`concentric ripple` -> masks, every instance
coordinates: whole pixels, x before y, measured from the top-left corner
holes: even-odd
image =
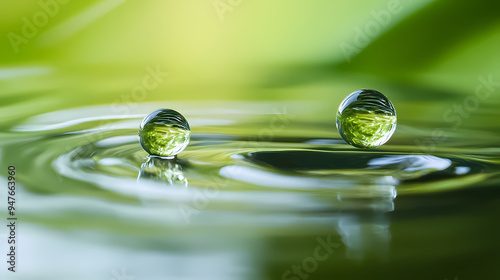
[[[386,145],[374,151],[359,150],[325,132],[331,124],[313,125],[316,120],[300,120],[273,113],[276,104],[259,103],[250,108],[261,114],[245,111],[251,103],[224,104],[233,110],[205,110],[206,104],[149,104],[140,107],[130,115],[109,116],[105,107],[93,107],[53,112],[35,117],[13,128],[14,138],[0,151],[5,158],[23,158],[16,166],[22,175],[24,220],[38,221],[43,213],[45,224],[60,222],[67,228],[94,227],[108,230],[110,241],[126,226],[129,232],[139,233],[147,240],[152,237],[175,243],[180,236],[192,245],[195,236],[210,233],[227,241],[224,234],[238,232],[247,241],[246,233],[256,236],[279,232],[286,234],[300,232],[311,225],[339,236],[344,244],[347,258],[361,259],[368,254],[379,256],[388,253],[391,241],[391,221],[387,214],[397,209],[417,205],[416,212],[420,211],[421,204],[401,204],[398,200],[415,199],[414,193],[426,195],[431,192],[443,192],[479,186],[498,175],[498,169],[491,157],[481,155],[473,156],[462,150],[438,150],[433,154],[423,154],[410,145]],[[138,124],[150,111],[167,106],[179,107],[189,120],[192,131],[191,140],[186,149],[174,159],[151,158],[141,147],[137,130]],[[294,110],[293,104],[287,104],[287,110]],[[296,112],[303,110],[300,103]]]
[[[86,185],[85,189],[63,189],[69,191],[95,193],[87,186],[96,186],[105,191],[146,201],[183,202],[192,200],[193,191],[206,191],[214,193],[209,208],[220,207],[229,203],[238,203],[255,207],[282,207],[295,210],[330,207],[333,199],[347,208],[364,208],[365,204],[348,202],[359,198],[381,200],[380,204],[370,205],[369,208],[390,211],[395,194],[436,191],[465,187],[483,179],[494,168],[489,164],[465,158],[404,152],[399,149],[371,152],[353,149],[337,140],[320,138],[276,137],[267,142],[250,136],[210,132],[202,125],[197,125],[196,116],[192,117],[194,125],[191,143],[179,158],[170,160],[164,159],[151,159],[141,147],[136,127],[143,116],[139,113],[118,120],[113,118],[105,130],[95,126],[95,117],[85,116],[92,121],[74,121],[79,130],[75,131],[73,127],[66,127],[65,131],[47,131],[41,133],[39,128],[33,127],[39,138],[35,147],[28,142],[20,142],[12,147],[23,156],[36,158],[31,169],[37,173],[31,178],[43,177],[75,180]],[[225,120],[234,119],[233,114],[218,117],[221,131],[225,126]],[[454,180],[466,176],[469,180]],[[150,106],[143,111],[150,111]]]

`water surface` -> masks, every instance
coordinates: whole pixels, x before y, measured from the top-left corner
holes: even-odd
[[[418,121],[412,120],[415,97],[407,96],[396,97],[394,102],[400,118],[397,131],[388,143],[375,150],[357,149],[345,143],[336,132],[334,119],[338,102],[321,91],[313,92],[306,100],[290,100],[160,101],[134,104],[91,101],[100,91],[89,85],[80,90],[87,93],[81,102],[62,98],[48,88],[44,98],[38,100],[29,93],[31,85],[10,80],[10,85],[18,86],[24,97],[5,105],[5,110],[13,113],[2,122],[1,166],[16,165],[20,184],[18,193],[19,237],[19,269],[25,279],[109,279],[116,273],[125,273],[140,279],[298,279],[296,275],[286,273],[295,265],[305,266],[321,239],[336,243],[334,250],[310,272],[303,271],[313,279],[335,278],[340,279],[399,279],[403,276],[410,279],[475,279],[496,274],[498,227],[496,221],[499,208],[499,162],[498,133],[494,124],[453,130],[429,115],[420,115]],[[150,157],[141,147],[137,133],[142,118],[158,108],[171,108],[179,111],[188,119],[192,132],[190,144],[176,159],[166,160]],[[448,135],[447,139],[436,144],[428,144],[434,128],[442,128]],[[434,108],[445,108],[454,99],[432,100]],[[354,77],[353,87],[364,81]],[[256,95],[264,89],[254,88]]]

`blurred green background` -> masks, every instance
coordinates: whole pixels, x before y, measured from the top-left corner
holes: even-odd
[[[360,88],[375,88],[389,96],[396,103],[400,100],[408,102],[397,107],[399,118],[403,123],[409,121],[436,120],[446,127],[451,125],[443,121],[443,112],[455,103],[462,103],[465,97],[474,94],[479,83],[478,76],[489,77],[499,85],[497,46],[500,42],[500,19],[496,13],[498,5],[495,1],[468,2],[464,1],[241,1],[132,1],[110,0],[106,1],[4,1],[0,4],[1,22],[0,29],[5,38],[0,41],[0,62],[2,66],[2,119],[7,122],[62,107],[68,108],[82,105],[173,100],[308,100],[322,101],[333,116],[338,103],[349,93]],[[463,119],[464,127],[473,126],[478,128],[494,124],[498,94],[496,90],[488,99],[480,104],[471,116]],[[140,98],[130,96],[133,89],[147,72],[146,67],[158,68],[169,75],[155,90]]]

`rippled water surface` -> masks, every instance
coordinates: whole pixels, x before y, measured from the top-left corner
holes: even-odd
[[[467,266],[485,267],[478,275],[493,275],[498,256],[498,227],[496,223],[499,207],[499,152],[496,131],[464,127],[459,133],[450,133],[445,144],[419,146],[415,140],[428,140],[433,121],[424,115],[421,122],[405,120],[405,108],[412,108],[412,100],[395,100],[401,120],[394,136],[386,145],[374,150],[357,149],[344,143],[335,129],[335,113],[338,103],[327,104],[311,97],[308,101],[194,101],[154,102],[130,105],[114,104],[59,106],[49,94],[47,104],[39,103],[45,110],[14,114],[16,107],[30,106],[31,98],[5,107],[13,112],[11,122],[5,122],[1,150],[3,166],[16,165],[20,184],[18,198],[20,225],[20,269],[29,268],[25,275],[40,277],[69,277],[73,279],[105,279],[123,268],[138,279],[163,279],[161,275],[176,275],[174,279],[232,279],[300,279],[293,275],[282,278],[295,265],[304,266],[322,241],[335,244],[326,261],[317,261],[312,279],[363,277],[374,279],[402,277],[413,279],[444,279],[461,275],[465,279],[476,279]],[[192,134],[189,146],[175,159],[150,158],[139,143],[138,130],[142,117],[159,108],[173,108],[183,113],[190,123]],[[57,274],[45,259],[56,259]],[[90,268],[85,273],[75,274],[83,266]]]

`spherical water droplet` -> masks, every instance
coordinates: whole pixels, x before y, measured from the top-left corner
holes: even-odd
[[[337,129],[344,140],[355,147],[364,148],[375,148],[380,146],[389,140],[396,128],[397,117],[395,109],[392,103],[380,92],[373,90],[363,89],[352,93],[345,98],[340,105],[337,114],[336,121]]]
[[[191,132],[187,120],[177,111],[169,109],[161,109],[153,112],[143,119],[139,131],[140,141],[143,148],[151,155],[163,157],[172,157],[178,154],[185,149],[189,142]]]

